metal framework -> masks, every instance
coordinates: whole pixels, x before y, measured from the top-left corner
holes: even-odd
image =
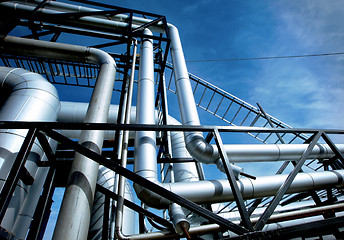
[[[290,234],[297,235],[295,228],[288,228],[265,233],[260,232],[263,225],[266,223],[289,186],[310,151],[318,141],[320,137],[323,137],[333,150],[340,161],[344,162],[343,155],[332,142],[328,136],[330,134],[344,134],[344,130],[300,129],[251,128],[253,127],[242,128],[211,126],[191,126],[193,127],[177,126],[140,125],[132,124],[127,125],[115,124],[89,124],[81,123],[77,124],[41,122],[43,123],[13,122],[0,122],[0,129],[29,129],[27,135],[14,163],[6,183],[1,189],[0,196],[1,205],[0,214],[0,222],[6,210],[15,186],[20,178],[20,174],[24,168],[24,165],[33,143],[37,137],[45,152],[48,156],[50,168],[49,180],[54,179],[56,168],[56,162],[55,155],[52,151],[46,137],[50,137],[65,146],[88,157],[112,170],[158,194],[160,194],[169,200],[178,204],[203,217],[211,223],[217,224],[222,231],[229,230],[240,235],[245,234],[244,239],[250,238],[254,239],[258,237],[271,236],[282,233],[286,235]],[[120,165],[56,132],[59,129],[81,129],[104,130],[164,131],[195,131],[212,132],[216,138],[221,154],[222,159],[225,163],[229,161],[221,148],[222,142],[219,132],[235,132],[272,133],[313,134],[314,138],[312,138],[311,143],[299,162],[299,163],[289,175],[288,179],[280,188],[277,194],[271,202],[265,212],[253,227],[234,177],[230,165],[226,164],[228,179],[236,196],[236,200],[238,207],[242,209],[240,213],[242,220],[246,222],[244,228],[221,217],[200,206],[189,201],[163,188],[120,166]],[[51,191],[53,181],[45,181],[48,185],[44,189],[41,199],[42,205],[37,209],[35,214],[38,219],[33,220],[36,225],[33,225],[29,235],[40,233],[45,214],[38,214],[43,209],[47,209],[48,200],[47,199]],[[327,230],[319,228],[319,231],[307,231],[303,229],[309,229],[311,224],[307,224],[299,226],[301,235],[314,236],[324,232],[329,232],[329,228],[337,228],[342,227],[344,223],[336,218],[330,218],[324,222]],[[171,224],[171,223],[160,217],[153,214],[129,201],[125,201],[125,205],[145,215],[160,224],[171,230]],[[118,195],[100,186],[97,186],[99,191],[111,199],[118,200]],[[39,165],[47,166],[47,163],[40,162]],[[171,231],[170,236],[178,237]],[[103,231],[107,232],[105,227]]]
[[[288,194],[291,184],[303,167],[307,166],[313,170],[339,170],[344,168],[344,155],[329,136],[336,135],[343,136],[344,130],[310,129],[295,129],[266,113],[261,106],[255,107],[192,74],[189,74],[197,106],[223,121],[226,126],[202,126],[168,125],[167,90],[176,93],[176,87],[172,81],[174,72],[173,65],[167,62],[171,41],[168,25],[165,16],[88,1],[76,1],[86,7],[99,9],[96,11],[52,13],[43,11],[50,1],[45,0],[38,2],[30,2],[31,10],[12,10],[4,5],[0,6],[1,19],[0,66],[22,68],[43,75],[51,84],[93,88],[99,72],[99,67],[91,63],[81,63],[72,59],[66,60],[33,56],[28,51],[18,54],[7,48],[4,39],[18,28],[25,30],[21,38],[46,39],[51,42],[63,41],[73,36],[84,37],[98,43],[90,47],[101,49],[121,49],[122,53],[107,52],[116,60],[118,81],[113,89],[119,106],[117,123],[81,123],[0,121],[0,129],[28,129],[26,137],[0,190],[0,224],[8,208],[16,186],[20,180],[29,186],[34,180],[25,167],[28,156],[34,143],[38,141],[48,159],[37,163],[37,167],[50,167],[26,239],[42,239],[49,217],[55,187],[66,187],[67,170],[71,167],[71,154],[77,152],[165,199],[186,209],[196,217],[204,219],[204,226],[193,226],[189,229],[182,228],[183,234],[176,233],[171,217],[162,216],[144,206],[140,206],[98,184],[96,190],[105,196],[102,235],[103,239],[109,239],[109,214],[113,200],[126,206],[139,214],[139,234],[127,237],[131,239],[161,239],[200,238],[209,233],[213,239],[272,239],[277,236],[283,239],[294,237],[309,237],[331,234],[338,238],[344,237],[340,230],[344,225],[343,216],[337,217],[334,213],[343,211],[343,207],[331,207],[342,202],[342,190],[335,185],[328,186],[324,189]],[[169,133],[174,132],[200,132],[208,134],[205,141],[215,143],[235,200],[222,205],[220,210],[215,211],[210,204],[197,204],[135,173],[122,164],[118,153],[121,148],[121,134],[126,131],[146,131],[157,132],[157,144],[160,148],[156,161],[162,164],[161,173],[163,181],[173,170],[173,163],[189,162],[195,163],[201,180],[205,180],[201,164],[191,157],[172,158]],[[274,196],[249,200],[244,199],[243,190],[238,181],[226,152],[221,135],[230,133],[241,133],[250,135],[263,143],[281,144],[304,143],[308,145],[298,161],[293,162],[293,168]],[[138,41],[140,45],[144,39],[149,39],[153,42],[154,52],[154,72],[157,76],[155,84],[157,93],[155,103],[159,118],[158,124],[128,124],[124,122],[124,109],[130,76],[139,67],[134,59],[133,42]],[[265,226],[272,222],[278,206],[310,199],[316,203],[314,215],[321,215],[325,219],[273,230],[264,230]],[[106,140],[101,154],[62,134],[57,130],[112,130],[116,133],[112,141]],[[90,24],[79,20],[86,17],[94,17],[115,21],[120,13],[128,16],[124,21],[126,28],[117,29],[104,25]],[[313,148],[322,140],[327,144],[334,154],[330,159],[308,160]],[[0,239],[15,239],[14,235],[1,227]],[[148,35],[142,30],[159,26],[163,33]],[[49,143],[48,138],[53,139],[59,143],[56,153]],[[137,27],[136,18],[150,19]],[[225,211],[237,214],[234,218],[223,217]],[[145,218],[149,223],[155,231],[146,231]],[[285,162],[276,174],[280,174],[286,169],[288,162]],[[252,214],[259,208],[265,210],[258,216]],[[280,217],[278,222],[288,221],[292,217]],[[128,157],[132,157],[130,150],[132,144],[129,140]],[[324,210],[315,211],[322,206],[330,206]],[[244,177],[256,178],[245,173],[241,173]],[[295,219],[311,216],[306,214]]]

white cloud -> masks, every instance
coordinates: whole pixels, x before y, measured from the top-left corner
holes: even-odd
[[[332,57],[319,57],[296,59],[289,59],[265,61],[261,64],[251,97],[257,99],[263,103],[271,114],[295,127],[328,128],[344,128],[344,115],[342,109],[342,105],[344,101],[344,79],[343,56],[334,56]],[[278,7],[279,20],[277,30],[280,36],[277,42],[271,42],[271,48],[280,49],[279,54],[288,55],[333,52],[339,52],[343,50],[344,34],[344,28],[342,24],[344,16],[339,9],[344,9],[344,2],[334,1],[306,1],[289,2]],[[271,9],[276,11],[276,7]]]

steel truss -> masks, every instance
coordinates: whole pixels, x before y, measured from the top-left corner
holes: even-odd
[[[135,39],[149,38],[153,40],[155,55],[155,72],[157,76],[157,87],[156,108],[159,109],[160,125],[114,124],[23,122],[0,122],[0,129],[28,129],[28,132],[5,183],[0,190],[0,223],[6,211],[14,189],[19,179],[29,185],[33,177],[28,175],[24,165],[28,154],[36,138],[50,161],[37,163],[39,167],[50,167],[46,181],[32,223],[27,239],[38,239],[42,238],[49,214],[55,187],[61,183],[61,166],[68,169],[69,161],[58,160],[60,152],[53,152],[46,138],[49,137],[59,142],[61,147],[84,155],[124,177],[185,208],[207,220],[208,232],[224,232],[229,231],[238,235],[232,239],[249,239],[300,236],[312,236],[331,233],[340,236],[338,229],[344,226],[343,217],[335,217],[330,209],[320,213],[327,219],[301,225],[296,228],[284,228],[265,232],[261,231],[266,224],[272,221],[271,217],[277,205],[312,197],[317,206],[332,204],[341,193],[335,188],[322,191],[301,193],[290,196],[285,194],[297,174],[301,171],[310,152],[321,137],[329,145],[335,154],[333,158],[323,161],[320,167],[326,169],[341,169],[344,164],[344,157],[329,137],[334,134],[344,135],[344,130],[304,129],[293,129],[281,121],[267,114],[259,104],[257,108],[222,90],[193,74],[189,74],[197,106],[233,126],[177,126],[167,125],[167,113],[166,90],[176,92],[173,82],[173,66],[167,63],[170,42],[166,18],[160,15],[88,1],[73,1],[104,9],[96,12],[86,12],[55,14],[45,14],[39,11],[47,4],[45,0],[35,6],[32,12],[12,13],[0,7],[1,17],[0,32],[4,37],[17,26],[28,28],[30,33],[21,37],[39,39],[50,37],[51,42],[59,41],[63,35],[74,36],[74,35],[106,40],[102,43],[90,47],[101,48],[116,46],[123,46],[124,54],[110,54],[116,61],[120,74],[120,85],[113,90],[120,92],[119,105],[122,106],[129,78],[130,67],[139,68],[133,60],[133,52],[131,47]],[[118,164],[117,153],[119,131],[156,131],[162,133],[158,141],[161,147],[157,161],[168,165],[174,162],[196,162],[202,180],[204,180],[202,169],[194,159],[176,159],[170,157],[167,133],[173,131],[200,131],[208,134],[206,141],[214,140],[218,148],[227,177],[235,197],[233,210],[239,210],[241,223],[228,220],[210,211],[208,206],[200,206],[143,178]],[[221,134],[228,133],[247,133],[264,143],[293,143],[298,140],[309,144],[299,161],[294,163],[294,168],[287,179],[273,198],[258,199],[248,203],[244,201],[227,156],[224,151]],[[0,39],[1,65],[23,68],[43,75],[54,84],[89,87],[93,89],[98,72],[96,65],[42,58],[23,54],[22,56],[7,50]],[[58,129],[93,130],[113,130],[117,132],[111,154],[111,159],[90,150],[57,132]],[[149,220],[152,225],[163,232],[163,238],[197,237],[205,233],[193,227],[182,236],[176,234],[169,221],[125,199],[124,204]],[[110,19],[120,13],[126,13],[129,17],[126,21],[128,28],[119,30],[107,27],[82,24],[76,21],[82,17],[95,15]],[[109,209],[110,199],[119,201],[121,197],[98,185],[97,190],[105,195],[105,212]],[[142,33],[143,28],[160,24],[165,30],[164,34],[149,36]],[[133,27],[134,16],[151,19],[151,21],[137,28]],[[266,211],[253,222],[251,214],[260,205],[266,206]],[[103,238],[108,237],[108,215],[104,215]],[[0,228],[0,238],[11,239],[11,233],[3,234]],[[328,202],[321,202],[320,196],[327,196]],[[286,168],[285,163],[276,174],[280,174]],[[165,80],[164,75],[170,70],[169,78]],[[122,108],[118,112],[122,114]]]
[[[262,233],[261,229],[269,219],[277,205],[295,177],[311,150],[321,137],[327,142],[340,161],[344,162],[344,157],[330,139],[327,135],[334,134],[344,134],[344,130],[302,129],[291,129],[257,128],[247,127],[239,128],[220,126],[169,126],[126,124],[114,124],[80,123],[76,124],[64,123],[38,122],[33,123],[27,122],[0,122],[0,129],[28,129],[27,135],[19,152],[18,153],[6,182],[1,189],[0,196],[0,221],[1,221],[7,208],[15,187],[23,171],[26,160],[34,141],[37,138],[48,157],[50,165],[50,170],[44,191],[40,201],[42,205],[36,211],[41,211],[41,209],[48,209],[48,197],[51,193],[52,186],[56,168],[56,162],[55,155],[52,151],[47,140],[47,136],[51,138],[73,150],[80,153],[134,182],[139,184],[155,193],[160,195],[169,200],[178,204],[208,220],[210,224],[215,223],[220,227],[216,230],[226,231],[228,230],[241,236],[239,239],[254,239],[258,236],[274,236],[277,234],[296,234],[294,228],[284,228],[270,232]],[[228,179],[236,196],[236,202],[240,212],[241,218],[244,223],[244,227],[223,218],[206,209],[159,186],[121,166],[117,163],[79,144],[57,132],[58,129],[118,130],[141,131],[195,131],[210,132],[214,134],[217,142],[222,160],[226,166]],[[302,156],[299,162],[280,189],[265,211],[255,225],[253,226],[230,166],[227,157],[223,150],[220,132],[249,132],[257,133],[272,133],[313,134],[308,148]],[[309,230],[310,226],[318,226],[323,223],[326,229],[342,227],[344,222],[337,220],[341,218],[329,218],[323,221],[306,224],[300,227],[300,231],[308,236],[315,232]],[[126,200],[125,205],[138,212],[143,214],[171,230],[171,224],[164,219]],[[37,225],[33,225],[29,234],[40,233],[39,229],[42,225],[45,214],[39,216],[40,220],[35,218],[34,221]],[[97,189],[104,194],[109,199],[117,200],[119,196],[97,185]],[[319,227],[316,234],[328,231]]]

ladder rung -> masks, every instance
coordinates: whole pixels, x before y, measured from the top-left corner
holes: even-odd
[[[224,96],[223,94],[219,104],[218,105],[215,111],[214,112],[214,116],[216,114],[220,106],[221,105],[224,98]]]
[[[198,105],[200,105],[203,98],[207,89],[208,88],[204,88],[204,90],[200,100],[199,99]]]
[[[207,111],[211,103],[216,92],[214,91],[210,100],[206,108]]]
[[[235,122],[234,121],[240,111],[242,107],[242,104],[239,108],[231,121],[231,122]]]
[[[231,107],[233,103],[233,102],[232,100],[229,106],[221,119],[224,119],[226,115],[228,112],[228,111]]]

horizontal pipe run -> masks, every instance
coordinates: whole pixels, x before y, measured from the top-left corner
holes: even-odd
[[[309,145],[307,144],[229,144],[223,145],[230,161],[234,163],[251,162],[261,162],[284,161],[298,161]],[[329,145],[325,144],[316,144],[309,156],[308,159],[327,159],[332,158],[334,154]],[[337,148],[344,154],[344,144],[336,144]]]
[[[308,146],[308,144],[226,144],[224,147],[229,159],[232,163],[253,162],[289,161],[297,161]],[[61,109],[58,115],[58,121],[61,123],[66,122],[81,123],[85,117],[88,105],[87,103],[67,102],[61,101]],[[315,158],[322,159],[331,158],[334,154],[330,147],[326,144],[317,144],[312,151],[309,157],[311,159]],[[118,105],[111,105],[109,113],[108,122],[116,122],[117,120]],[[80,130],[62,130],[62,133],[66,134],[68,137],[79,138]],[[170,116],[169,115],[168,120],[171,124],[169,127],[174,128],[174,127],[183,128],[177,120]],[[130,123],[135,123],[136,113],[136,107],[133,105],[130,116]],[[114,131],[105,131],[105,139],[112,139],[114,135]],[[344,144],[336,144],[337,148],[344,154]],[[180,138],[180,132],[173,131],[173,134],[178,134],[175,138]]]
[[[272,215],[269,222],[263,230],[264,231],[268,231],[274,229],[283,228],[285,224],[273,224],[275,220],[279,220],[280,222],[293,220],[293,218],[304,216],[308,216],[308,221],[312,222],[317,221],[323,219],[322,217],[314,217],[322,214],[327,211],[338,212],[337,216],[343,216],[342,212],[344,207],[343,204],[335,204],[333,205],[303,210],[299,210],[292,212]],[[178,237],[178,234],[170,231],[162,231],[158,232],[149,233],[133,235],[127,238],[133,240],[143,240],[147,239],[151,240],[156,239],[168,239]],[[216,224],[207,224],[200,226],[192,226],[189,230],[190,235],[195,235],[197,236],[212,232],[221,232],[225,230]],[[295,226],[303,223],[295,221],[290,223]],[[257,220],[257,218],[251,218],[252,223],[255,223]],[[239,225],[240,221],[233,221]]]
[[[308,144],[276,145],[251,144],[253,145],[225,145],[229,152],[229,158],[235,157],[240,159],[246,158],[250,160],[253,153],[258,155],[260,160],[264,159],[264,155],[269,160],[274,159],[272,158],[283,160],[292,156],[295,158],[300,156],[302,152],[302,148],[306,148]],[[226,191],[230,190],[227,180],[220,180],[218,181],[210,181],[191,183],[185,183],[186,189],[187,190],[183,190],[184,183],[176,183],[169,185],[162,185],[184,196],[187,196],[186,192],[194,193],[196,189],[203,189],[205,191],[209,191],[208,195],[203,197],[197,198],[198,190],[193,196],[189,196],[196,202],[204,202],[211,198],[213,202],[219,201],[232,200],[231,194],[226,199]],[[244,198],[257,197],[257,190],[254,191],[256,195],[252,195],[252,185],[257,189],[268,186],[263,183],[275,183],[279,182],[282,183],[285,176],[282,177],[276,176],[260,178],[260,176],[257,180],[241,179],[238,186],[244,186]],[[317,145],[313,154],[317,152],[316,148],[323,149],[322,154],[329,154],[329,147],[326,145]],[[75,115],[75,119],[79,118],[76,113],[81,114],[83,111],[69,111]],[[218,198],[213,196],[215,192],[222,192],[222,195]],[[172,134],[174,141],[181,136]],[[64,113],[63,106],[71,106],[68,104],[66,105],[62,102],[62,111]],[[173,122],[171,123],[176,124],[176,121],[172,118],[168,118]],[[273,195],[275,191],[270,191],[269,194]],[[343,148],[342,144],[337,147]],[[68,114],[63,117],[68,118]],[[207,190],[205,190],[205,186],[208,186]],[[305,181],[310,183],[313,181]],[[236,153],[237,151],[237,155],[232,155]]]

